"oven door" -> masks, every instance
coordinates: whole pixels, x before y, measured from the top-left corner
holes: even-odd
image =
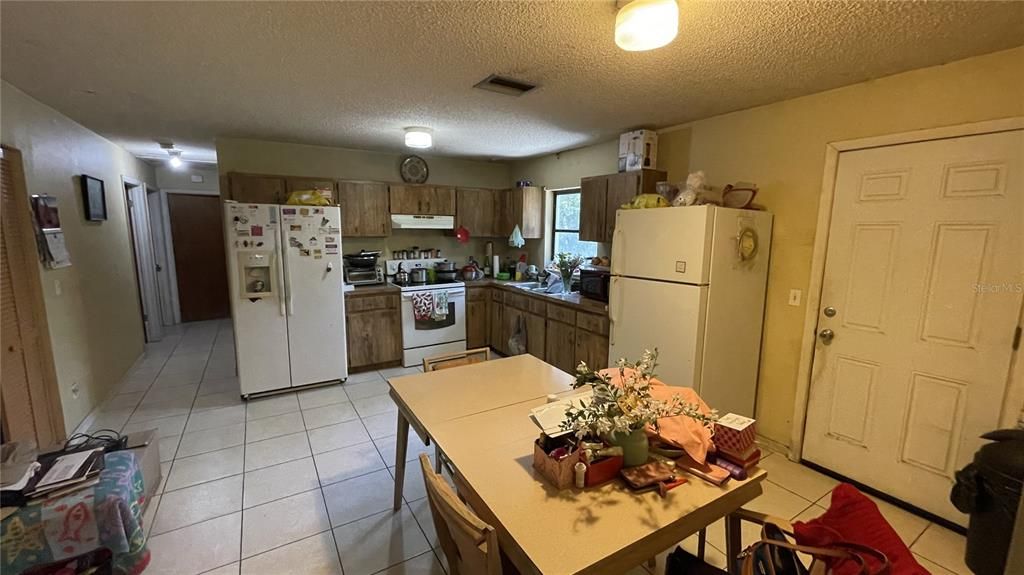
[[[465,287],[425,290],[436,294],[447,291],[448,297],[448,314],[443,320],[423,319],[419,320],[415,319],[413,307],[413,292],[402,292],[401,297],[401,307],[403,348],[407,349],[465,340],[466,336],[465,317]]]

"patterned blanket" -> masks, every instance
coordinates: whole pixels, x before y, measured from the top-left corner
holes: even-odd
[[[142,473],[134,453],[124,451],[106,454],[104,468],[95,487],[20,508],[17,512],[3,520],[0,530],[0,572],[13,575],[30,567],[76,556],[99,547],[106,547],[113,552],[113,572],[124,575],[136,575],[144,570],[150,559],[142,523],[142,509],[145,502]]]

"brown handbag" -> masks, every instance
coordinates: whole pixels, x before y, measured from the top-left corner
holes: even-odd
[[[798,575],[799,571],[790,569],[779,569],[778,551],[789,550],[795,562],[800,560],[796,558],[795,553],[805,553],[813,558],[811,565],[806,571],[813,575],[823,575],[827,573],[826,561],[830,559],[851,560],[859,565],[859,575],[891,575],[891,564],[886,555],[878,550],[862,545],[850,542],[836,542],[827,547],[815,547],[796,544],[768,537],[763,529],[763,538],[745,549],[740,556],[743,560],[741,571],[742,575]],[[873,572],[862,555],[873,556],[882,566]]]

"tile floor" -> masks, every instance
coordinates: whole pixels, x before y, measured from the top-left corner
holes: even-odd
[[[144,516],[153,558],[146,574],[233,575],[300,573],[309,575],[444,574],[444,557],[436,541],[419,469],[412,465],[406,479],[405,502],[400,514],[391,513],[396,408],[387,396],[386,378],[419,369],[396,369],[352,375],[346,384],[242,402],[235,375],[233,339],[229,321],[181,325],[158,343],[150,345],[110,399],[87,419],[88,429],[110,428],[125,431],[158,428],[164,480]],[[790,519],[814,517],[827,507],[834,480],[772,453],[761,464],[770,473],[764,494],[747,507]],[[880,501],[882,512],[927,569],[938,575],[970,575],[963,561],[964,537]],[[707,558],[712,564],[724,565],[724,530],[721,524],[709,528]],[[429,450],[411,433],[408,460]],[[759,533],[753,528],[744,531],[744,543],[750,543]],[[682,542],[690,552],[696,548],[696,536]],[[658,572],[662,572],[665,552],[659,556]]]

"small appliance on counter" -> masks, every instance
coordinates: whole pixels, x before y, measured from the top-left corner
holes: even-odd
[[[604,302],[609,302],[609,289],[611,276],[610,267],[606,266],[584,265],[579,268],[580,274],[579,295]]]
[[[383,270],[378,264],[379,251],[371,251],[361,250],[357,253],[344,255],[344,279],[346,284],[353,285],[368,285],[383,284],[385,280]]]

